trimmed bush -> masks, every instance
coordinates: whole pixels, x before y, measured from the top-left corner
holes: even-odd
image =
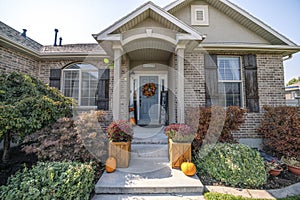
[[[193,142],[193,146],[195,150],[199,150],[202,144],[212,144],[218,142],[234,143],[236,142],[231,132],[238,130],[240,126],[245,120],[244,115],[246,112],[246,110],[236,106],[230,106],[225,109],[219,106],[214,106],[210,107],[201,107],[198,109],[192,108],[188,108],[186,113],[187,118],[186,120],[189,125],[196,128],[197,132],[195,139]],[[200,120],[194,120],[198,118]]]
[[[4,200],[19,199],[29,199],[33,200],[48,199],[77,199],[79,200],[84,199],[88,200],[93,189],[93,185],[94,171],[90,164],[84,164],[73,162],[52,162],[46,163],[40,162],[30,170],[26,168],[22,171],[17,172],[17,173],[9,178],[7,186],[0,186],[0,199]]]
[[[274,154],[278,157],[284,156],[289,157],[295,157],[300,159],[300,107],[290,107],[286,106],[276,107],[272,107],[264,106],[265,111],[264,118],[258,131],[259,133],[263,134],[264,138],[264,150],[269,151]]]
[[[200,152],[196,155],[194,163],[195,163],[200,173],[208,173],[212,177],[219,181],[222,181],[224,184],[235,187],[256,187],[265,184],[267,179],[267,175],[264,164],[263,160],[260,156],[259,152],[244,145],[240,144],[218,143],[214,145],[207,145],[202,148]]]

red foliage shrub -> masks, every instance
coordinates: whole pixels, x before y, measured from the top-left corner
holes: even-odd
[[[272,107],[264,106],[265,111],[264,118],[258,131],[264,136],[264,149],[270,151],[275,155],[279,157],[283,156],[291,156],[296,157],[300,160],[300,107],[290,107],[286,106],[276,107]]]
[[[218,142],[223,142],[232,143],[236,142],[231,133],[231,131],[235,131],[239,129],[240,125],[245,122],[244,115],[246,110],[236,106],[230,106],[225,109],[222,107],[216,106],[211,107],[201,107],[198,109],[189,109],[187,116],[187,124],[195,124],[195,117],[198,122],[197,133],[195,138],[193,142],[193,146],[195,150],[199,150],[203,143],[208,144]]]

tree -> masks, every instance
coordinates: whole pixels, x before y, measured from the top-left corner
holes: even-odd
[[[287,84],[287,86],[292,85],[296,83],[300,82],[300,76],[297,78],[293,78],[290,80],[289,81]]]
[[[58,118],[66,116],[68,117],[72,115],[72,99],[65,97],[56,89],[50,87],[34,77],[21,73],[13,72],[6,74],[1,74],[0,77],[0,141],[4,139],[4,147],[2,159],[6,163],[9,159],[9,150],[11,141],[16,142],[22,140],[25,136],[34,132],[51,123],[55,122]]]

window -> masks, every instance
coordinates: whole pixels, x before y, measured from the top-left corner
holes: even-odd
[[[221,101],[221,105],[226,106],[242,106],[242,89],[241,70],[240,57],[226,57],[218,56],[217,58],[218,70],[218,88]]]
[[[208,6],[206,5],[192,5],[191,8],[191,25],[209,25],[208,10]]]
[[[63,84],[62,91],[65,96],[70,97],[76,100],[79,106],[96,106],[96,102],[95,102],[98,80],[98,69],[95,67],[89,64],[74,64],[69,66],[63,70]]]

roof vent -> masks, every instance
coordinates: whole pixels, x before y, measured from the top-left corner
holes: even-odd
[[[24,32],[20,35],[23,36],[24,38],[28,37],[26,35],[27,29],[22,29],[23,31]]]
[[[54,46],[57,46],[57,37],[58,29],[54,29],[55,33],[55,35]]]
[[[59,46],[62,46],[62,37],[60,37],[59,40]]]

